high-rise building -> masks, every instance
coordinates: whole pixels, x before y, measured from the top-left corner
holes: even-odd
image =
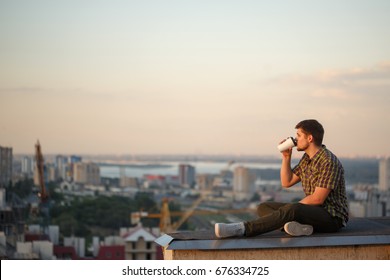
[[[65,180],[67,177],[69,168],[68,163],[68,157],[60,155],[57,155],[55,159],[55,164],[58,174],[59,177]]]
[[[349,210],[351,215],[355,217],[375,217],[386,216],[387,209],[386,208],[387,204],[386,200],[386,196],[382,196],[380,191],[372,186],[368,185],[355,185],[353,191],[353,200],[349,200]]]
[[[82,161],[82,157],[81,156],[71,155],[70,158],[70,163],[75,163],[80,162]]]
[[[254,185],[256,177],[255,176],[253,172],[248,168],[241,166],[239,166],[234,169],[233,186],[233,190],[234,200],[240,201],[245,200],[249,200],[253,194],[254,190]]]
[[[58,180],[58,171],[53,164],[49,164],[46,166],[47,170],[47,177],[49,182],[54,182]]]
[[[73,166],[73,177],[75,182],[83,184],[100,185],[100,169],[98,165],[94,163],[76,162]]]
[[[0,188],[0,210],[6,207],[6,189],[4,189]],[[1,219],[0,221],[1,223]]]
[[[211,190],[213,186],[214,181],[217,176],[216,174],[198,174],[196,177],[197,185],[200,191],[201,190]]]
[[[2,147],[0,145],[0,187],[6,187],[11,183],[12,177],[12,158],[13,160],[12,152],[12,148]]]
[[[21,172],[25,175],[29,176],[33,174],[34,170],[34,161],[33,157],[29,156],[25,156],[22,158],[21,165]]]
[[[58,178],[57,171],[53,164],[49,163],[48,164],[44,164],[43,171],[43,179],[45,183],[58,181],[57,180]],[[37,186],[41,185],[40,184],[39,178],[39,174],[38,170],[35,165],[33,178],[34,180],[34,184]]]
[[[75,179],[74,178],[74,173],[73,175],[74,169],[74,164],[80,162],[82,162],[82,157],[74,155],[71,155],[69,159],[70,160],[68,174],[67,174],[68,176],[67,177]]]
[[[191,187],[194,186],[195,182],[195,167],[191,165],[185,164],[180,164],[179,167],[179,181],[180,185],[187,187]]]
[[[382,191],[389,191],[390,189],[390,158],[388,157],[380,160],[379,167],[379,190]]]

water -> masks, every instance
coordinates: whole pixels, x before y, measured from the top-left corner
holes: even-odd
[[[146,174],[160,175],[167,176],[178,176],[178,166],[184,162],[161,162],[163,163],[151,164],[150,166],[146,166],[147,162],[139,166],[134,165],[130,166],[112,165],[108,166],[102,165],[100,167],[100,171],[101,177],[117,178],[121,177],[121,173],[128,177],[142,177]],[[187,162],[184,164],[189,164],[195,167],[197,174],[205,173],[214,174],[219,174],[223,170],[227,169],[227,164],[222,162]],[[280,163],[235,163],[237,164],[231,165],[229,169],[233,171],[235,167],[240,165],[248,168],[259,169],[280,169]]]

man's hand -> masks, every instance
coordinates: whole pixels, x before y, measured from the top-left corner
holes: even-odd
[[[292,152],[292,148],[290,148],[286,150],[281,152],[282,156],[285,158],[291,158]],[[279,141],[279,145],[285,142],[288,139],[283,139],[280,143]]]
[[[288,188],[300,181],[300,179],[297,175],[293,174],[291,167],[291,162],[292,148],[290,148],[282,152],[282,163],[280,173],[281,183],[282,187],[287,188]],[[283,139],[279,144],[283,143],[287,139]]]
[[[331,191],[330,189],[320,187],[316,187],[314,193],[310,195],[307,196],[300,201],[300,203],[304,204],[313,205],[322,205],[328,196]]]

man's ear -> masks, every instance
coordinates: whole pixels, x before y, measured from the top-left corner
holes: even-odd
[[[313,141],[313,136],[311,135],[308,136],[308,140],[311,144]]]

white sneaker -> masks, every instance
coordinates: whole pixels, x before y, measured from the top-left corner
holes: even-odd
[[[313,232],[313,228],[311,225],[301,224],[295,221],[293,221],[285,224],[284,227],[285,232],[293,236],[307,236],[312,234]]]
[[[222,223],[216,223],[215,226],[215,235],[219,238],[231,237],[236,236],[243,236],[245,232],[245,227],[243,222],[239,222],[241,223],[232,223],[228,224]]]

